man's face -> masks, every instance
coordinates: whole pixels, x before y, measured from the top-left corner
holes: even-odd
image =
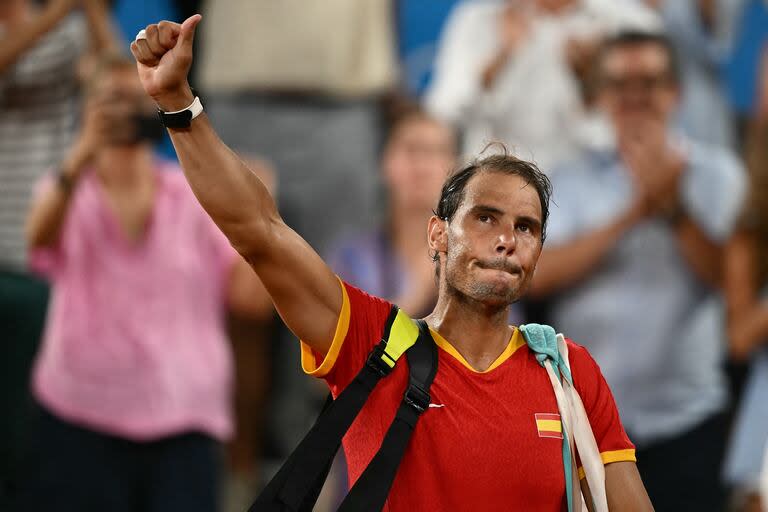
[[[636,126],[652,121],[668,123],[677,105],[678,99],[678,88],[671,73],[669,57],[662,47],[654,43],[640,43],[615,48],[611,50],[602,58],[599,102],[619,133],[630,131]]]
[[[447,222],[434,218],[430,222],[430,248],[440,253],[441,265],[440,277],[453,292],[490,307],[505,307],[519,299],[528,287],[542,248],[542,210],[537,190],[521,177],[494,172],[481,172],[470,179],[466,187],[464,198],[453,219]]]
[[[384,152],[382,164],[385,179],[391,200],[397,207],[413,210],[428,210],[437,202],[443,182],[449,170],[454,166],[456,150],[454,136],[449,127],[431,119],[415,117],[400,123],[387,145]]]

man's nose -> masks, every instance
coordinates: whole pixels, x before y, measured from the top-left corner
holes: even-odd
[[[498,236],[496,241],[495,252],[499,255],[507,255],[513,253],[516,247],[516,239],[514,229],[509,229],[501,232]]]

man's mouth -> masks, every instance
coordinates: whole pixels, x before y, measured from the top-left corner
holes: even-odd
[[[482,269],[495,270],[505,272],[511,275],[518,275],[522,272],[522,268],[518,265],[504,260],[499,260],[495,261],[478,261],[476,265]]]

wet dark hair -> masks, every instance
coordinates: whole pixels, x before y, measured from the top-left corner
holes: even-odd
[[[436,208],[433,212],[438,218],[448,221],[452,220],[463,200],[466,187],[471,178],[481,172],[491,172],[517,176],[522,178],[536,189],[541,204],[542,216],[541,237],[543,242],[546,237],[546,226],[549,214],[549,205],[552,192],[552,185],[549,179],[534,163],[523,160],[511,155],[503,144],[495,143],[488,145],[502,148],[503,152],[479,158],[452,173],[445,182],[442,188],[440,198]],[[481,154],[486,152],[487,148]]]
[[[670,79],[677,85],[681,79],[681,69],[680,60],[676,51],[669,37],[661,33],[655,32],[636,30],[625,30],[605,39],[601,45],[596,62],[596,72],[598,76],[602,76],[602,66],[607,55],[612,51],[616,49],[649,44],[658,46],[666,53],[668,60],[668,67],[667,71]]]

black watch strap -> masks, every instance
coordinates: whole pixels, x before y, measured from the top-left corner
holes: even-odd
[[[186,108],[176,112],[165,112],[158,108],[158,116],[161,122],[166,128],[179,129],[189,128],[193,119],[202,112],[203,108],[200,98],[195,89],[191,89],[195,100]]]
[[[158,115],[162,124],[167,128],[188,128],[191,123],[193,114],[191,110],[187,109],[176,113],[167,113],[159,109],[158,110]]]

